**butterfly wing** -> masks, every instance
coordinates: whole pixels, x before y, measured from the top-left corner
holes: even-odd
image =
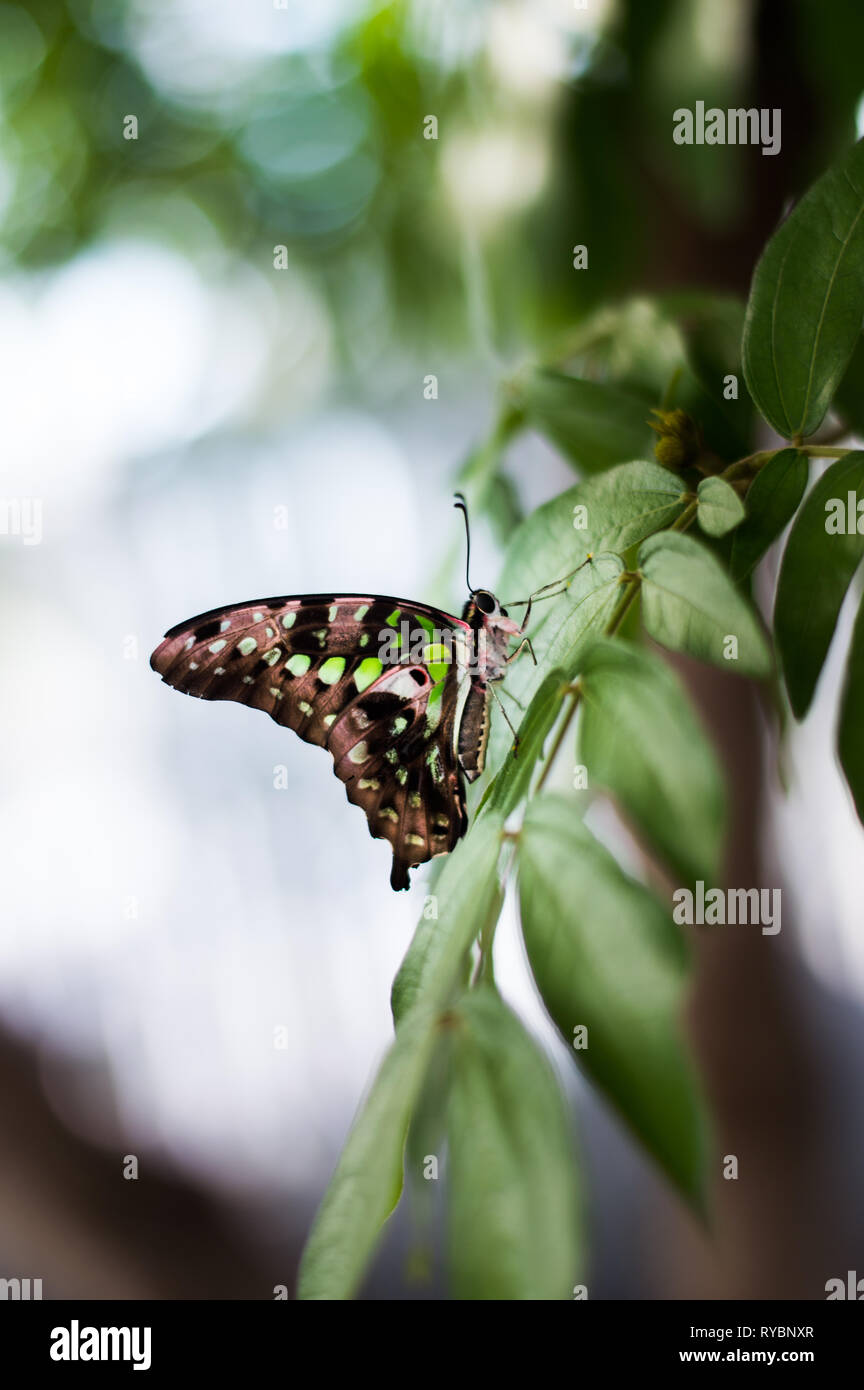
[[[467,827],[464,788],[457,750],[460,709],[471,679],[466,673],[468,625],[434,608],[387,597],[315,595],[271,598],[209,611],[171,629],[151,657],[151,665],[172,687],[204,699],[226,699],[265,710],[276,722],[293,729],[304,740],[330,749],[336,775],[345,783],[348,799],[364,809],[372,836],[389,840],[393,851],[392,887],[409,887],[408,869],[452,849]],[[452,634],[452,660],[441,661],[441,633]],[[412,645],[404,651],[405,623]],[[392,660],[381,660],[386,646]]]

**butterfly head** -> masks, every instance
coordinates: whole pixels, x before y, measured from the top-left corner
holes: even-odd
[[[521,633],[520,625],[512,619],[493,593],[485,589],[472,590],[463,610],[462,619],[476,630],[483,629],[490,633],[501,634],[506,638]]]

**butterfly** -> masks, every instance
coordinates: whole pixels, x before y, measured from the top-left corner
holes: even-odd
[[[233,701],[266,711],[275,721],[332,753],[335,775],[345,784],[348,800],[365,810],[371,836],[389,841],[393,856],[390,884],[395,891],[410,887],[409,870],[452,850],[467,829],[465,783],[476,780],[484,769],[494,682],[502,680],[510,663],[526,650],[535,657],[526,633],[533,600],[555,584],[547,585],[519,605],[527,605],[523,623],[517,623],[490,590],[470,586],[470,533],[465,499],[458,493],[455,505],[464,512],[468,549],[466,572],[469,596],[460,619],[430,605],[379,595],[341,594],[282,596],[232,604],[205,612],[170,629],[151,657],[150,665],[171,687],[202,699]],[[515,652],[507,651],[512,638],[521,638]]]

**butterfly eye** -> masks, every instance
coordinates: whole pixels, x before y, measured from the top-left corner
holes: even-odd
[[[485,614],[491,614],[495,611],[497,604],[494,595],[487,591],[479,590],[474,593],[474,599],[481,612]]]

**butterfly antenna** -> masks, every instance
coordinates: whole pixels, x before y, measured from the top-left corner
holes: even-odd
[[[476,592],[470,582],[470,548],[471,544],[469,519],[467,505],[464,495],[460,492],[456,492],[455,497],[454,506],[462,511],[464,519],[466,535],[466,583],[470,594]]]

